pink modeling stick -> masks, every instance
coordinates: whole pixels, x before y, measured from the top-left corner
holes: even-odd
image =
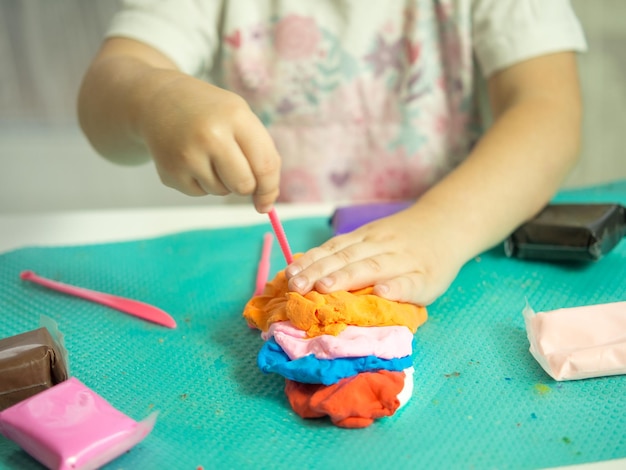
[[[170,328],[175,328],[176,324],[175,320],[163,310],[148,304],[134,300],[108,294],[70,285],[55,281],[39,276],[31,271],[23,271],[20,275],[21,279],[33,282],[53,290],[101,304],[120,311]]]
[[[256,282],[256,289],[254,294],[255,296],[260,295],[263,293],[269,275],[270,267],[270,259],[273,240],[273,235],[269,232],[264,235],[262,253],[258,266]]]
[[[274,207],[273,209],[269,213],[269,217],[275,234],[287,263],[287,264],[291,264],[293,261],[293,257],[282,225],[279,220]]]

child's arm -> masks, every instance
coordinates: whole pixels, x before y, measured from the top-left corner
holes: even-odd
[[[566,174],[576,161],[579,148],[581,120],[581,104],[575,54],[567,52],[543,56],[519,63],[495,74],[489,80],[489,89],[495,122],[464,162],[407,210],[364,226],[351,233],[339,236],[304,254],[287,269],[290,288],[303,294],[314,288],[323,293],[335,290],[352,289],[370,285],[375,285],[374,292],[386,298],[425,305],[432,302],[446,290],[465,262],[504,239],[516,227],[536,214],[554,194]]]
[[[268,132],[241,97],[180,72],[171,60],[153,48],[131,39],[114,38],[106,41],[87,72],[80,91],[78,104],[80,124],[95,149],[108,159],[120,163],[133,164],[146,161],[151,154],[163,183],[189,195],[224,194],[233,193],[244,195],[252,194],[257,211],[268,212],[278,195],[280,159]]]

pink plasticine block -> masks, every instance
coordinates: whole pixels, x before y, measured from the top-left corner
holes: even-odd
[[[116,409],[104,399],[75,378],[70,378],[61,383],[0,412],[0,433],[20,446],[28,453],[49,469],[68,470],[82,470],[99,468],[127,451],[146,437],[154,427],[157,413],[153,413],[141,422],[137,422]]]

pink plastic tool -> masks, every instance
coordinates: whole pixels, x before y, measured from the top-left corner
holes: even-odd
[[[73,286],[39,276],[32,271],[23,271],[20,275],[21,279],[33,282],[53,290],[101,304],[106,306],[151,322],[171,328],[176,328],[176,321],[166,312],[154,306],[138,301],[109,294],[91,290],[84,288]]]
[[[269,232],[264,235],[261,257],[258,266],[256,282],[255,296],[262,294],[268,279],[270,268],[270,259],[273,240],[273,235]]]
[[[288,265],[293,262],[293,258],[286,236],[282,225],[280,221],[274,208],[268,213],[270,221],[284,256]]]

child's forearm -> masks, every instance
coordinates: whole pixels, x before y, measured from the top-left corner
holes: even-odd
[[[499,242],[520,224],[535,215],[550,199],[576,161],[579,149],[581,120],[581,106],[573,54],[564,53],[537,59],[534,64],[520,64],[521,70],[510,69],[493,78],[490,87],[496,121],[464,163],[420,199],[415,211],[436,211],[445,215],[450,222],[450,233],[441,234],[451,238],[451,245],[462,250],[461,257],[470,257]]]
[[[139,132],[139,121],[143,104],[148,100],[155,90],[176,80],[181,74],[170,60],[157,51],[135,41],[117,38],[106,42],[86,73],[82,83],[78,99],[78,114],[81,127],[95,149],[106,158],[118,163],[129,164],[141,163],[149,159],[149,152]]]

